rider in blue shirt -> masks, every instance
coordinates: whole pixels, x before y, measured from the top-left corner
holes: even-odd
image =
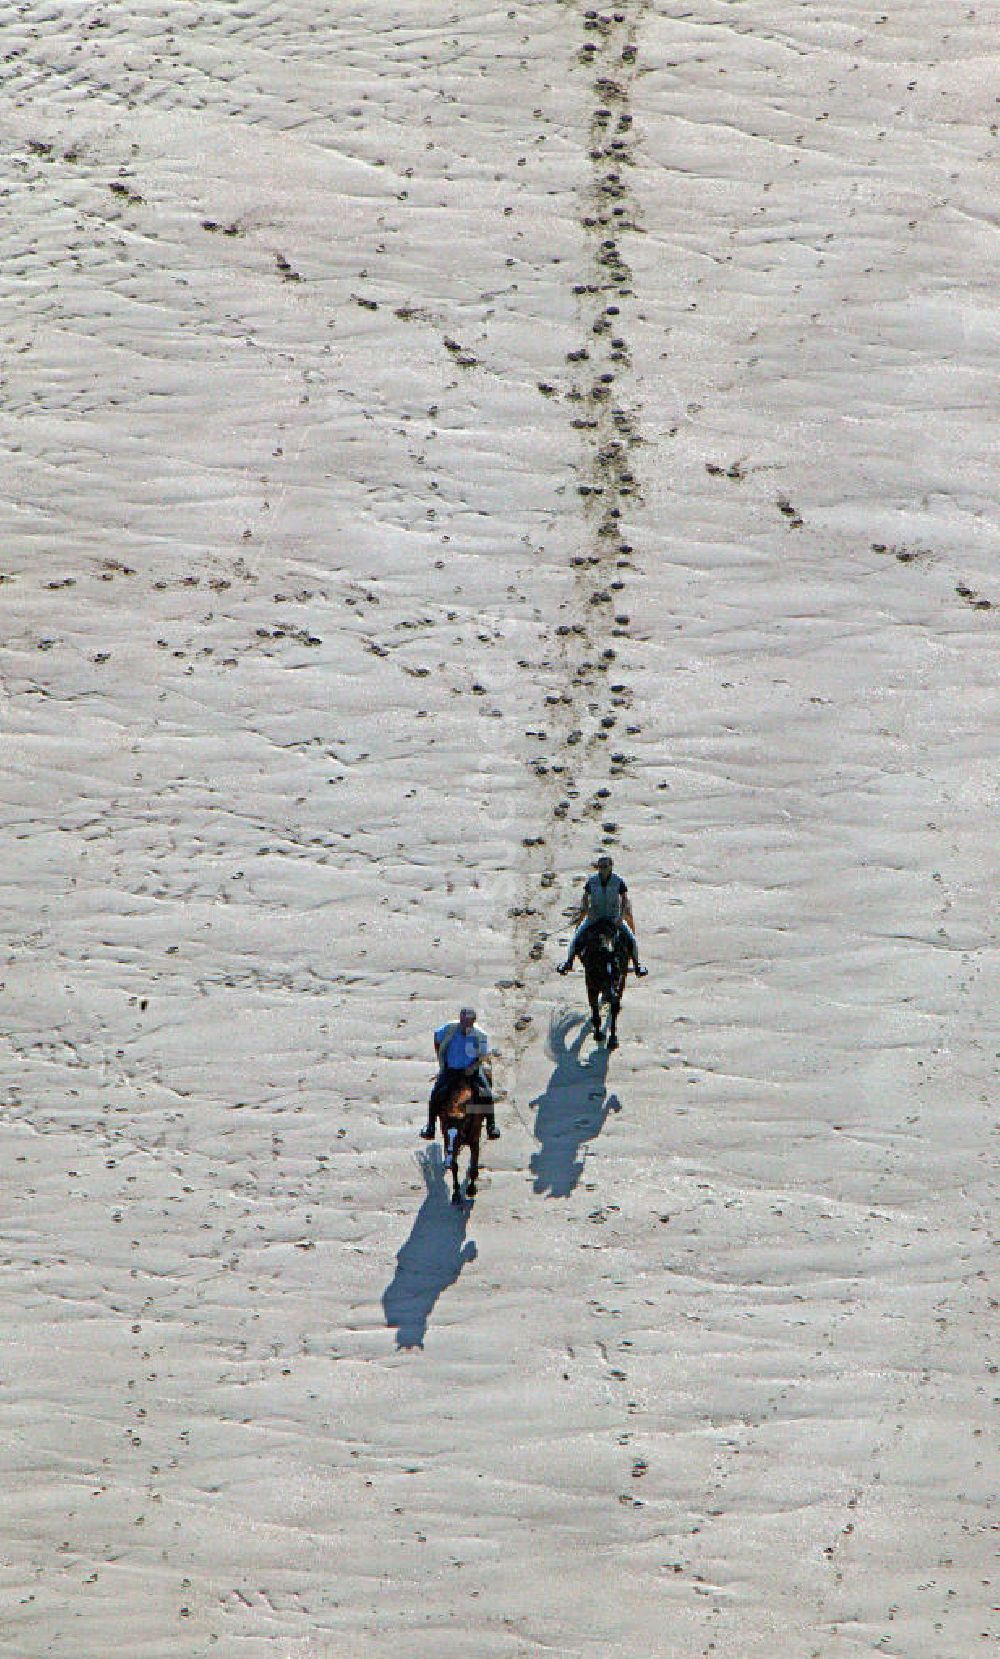
[[[487,1135],[492,1140],[500,1139],[500,1131],[495,1122],[491,1087],[483,1067],[489,1052],[488,1036],[476,1025],[476,1010],[468,1006],[461,1008],[458,1022],[447,1022],[434,1032],[434,1043],[439,1065],[439,1072],[429,1100],[427,1125],[419,1132],[428,1141],[434,1138],[437,1113],[459,1077],[468,1076],[473,1086],[475,1103],[485,1108]]]

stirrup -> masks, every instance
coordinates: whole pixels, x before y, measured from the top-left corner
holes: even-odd
[[[557,966],[557,971],[560,975],[564,975],[571,971],[574,964],[572,959],[567,960]]]
[[[420,1137],[429,1141],[435,1139],[435,1125],[429,1124],[421,1128],[419,1132]]]
[[[487,1138],[493,1141],[498,1140],[501,1136],[501,1132],[495,1121],[487,1122]]]

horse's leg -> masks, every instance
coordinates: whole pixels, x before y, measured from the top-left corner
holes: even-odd
[[[602,975],[601,979],[595,983],[593,1002],[595,1025],[595,1035],[600,1042],[601,1037],[601,1013],[600,1008],[602,996],[607,1003],[609,1014],[606,1034],[609,1048],[617,1045],[617,1038],[613,1044],[610,1040],[615,1034],[615,1010],[614,983],[610,975],[606,978]]]
[[[625,976],[623,972],[613,987],[610,1002],[611,1007],[608,1046],[609,1050],[617,1049],[618,1045],[617,1025],[619,1013],[620,1013],[625,981]]]
[[[457,1148],[458,1130],[454,1123],[444,1126],[445,1147],[444,1170],[451,1173],[452,1185],[452,1202],[457,1204],[459,1200],[457,1168]]]
[[[600,991],[589,973],[587,979],[587,992],[591,1010],[594,1040],[600,1042],[601,1034]]]
[[[446,1153],[444,1163],[445,1170],[451,1172],[452,1188],[452,1201],[454,1205],[460,1203],[460,1197],[458,1175],[458,1159],[459,1131],[457,1126],[453,1123],[446,1129]]]
[[[469,1140],[470,1164],[467,1185],[467,1194],[471,1201],[476,1196],[479,1168],[480,1148],[483,1119],[482,1114],[476,1114],[473,1125],[470,1129]]]

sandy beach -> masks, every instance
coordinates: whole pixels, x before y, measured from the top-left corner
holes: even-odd
[[[570,1],[137,0],[129,6],[28,0],[2,18],[0,705],[5,836],[0,1271],[0,1656],[29,1659],[976,1659],[998,1640],[996,1082],[1000,1046],[997,462],[1000,7],[920,0],[881,11],[858,0],[624,0],[607,12]],[[417,1138],[435,1068],[431,1033],[471,1001],[494,1049],[500,1128],[474,1205],[451,1205],[440,1153]],[[629,883],[648,979],[629,982],[613,1055],[588,1030],[582,972],[556,977],[582,883],[603,848]]]

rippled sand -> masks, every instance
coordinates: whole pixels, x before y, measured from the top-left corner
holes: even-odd
[[[234,1],[79,6],[52,0],[4,16],[0,617],[5,829],[0,1653],[13,1659],[450,1659],[857,1659],[973,1659],[995,1634],[995,1376],[988,1224],[998,1038],[997,893],[997,7],[916,0],[882,14],[855,1],[480,5]],[[448,1204],[439,1153],[415,1139],[432,1071],[430,1031],[472,999],[497,1049],[503,1134],[472,1212]],[[649,979],[630,986],[612,1058],[584,1030],[581,977],[556,979],[569,908],[600,844],[630,881]]]

